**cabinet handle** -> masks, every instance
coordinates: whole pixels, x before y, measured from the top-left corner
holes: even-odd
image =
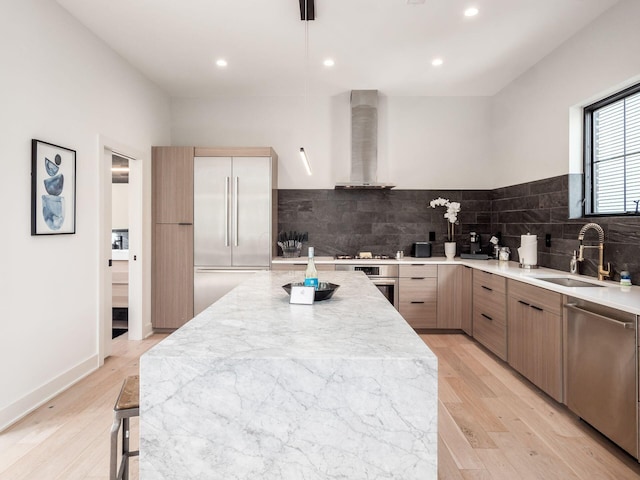
[[[224,193],[225,201],[225,246],[228,247],[229,245],[229,195],[230,177],[227,176],[225,179],[225,195]]]
[[[422,301],[412,301],[409,303],[414,304],[423,304],[426,302]]]
[[[192,225],[192,223],[184,222],[179,222],[178,225],[183,226],[187,226]]]
[[[424,277],[411,277],[411,280],[423,280],[426,278]]]
[[[239,244],[239,224],[238,211],[239,183],[239,177],[235,176],[235,185],[234,192],[235,198],[234,205],[235,235],[234,243],[235,243],[236,248]]]
[[[481,316],[491,321],[493,320],[493,318],[483,313],[481,313]]]
[[[543,308],[538,307],[534,305],[530,305],[530,307],[538,311],[543,311]]]
[[[530,306],[530,304],[521,300],[518,300],[518,304],[519,303],[526,306]]]
[[[489,287],[482,285],[481,287],[486,290],[491,291],[493,291],[493,289]]]

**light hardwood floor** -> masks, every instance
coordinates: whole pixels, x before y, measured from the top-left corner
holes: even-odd
[[[539,479],[543,480],[600,479],[640,479],[640,464],[531,385],[472,340],[461,334],[420,335],[439,358],[439,478],[448,480],[469,479],[496,480]],[[114,340],[114,351],[103,367],[25,418],[0,435],[0,480],[108,479],[109,437],[113,404],[125,377],[137,373],[139,356],[166,335],[155,335],[146,340],[137,342],[121,337]],[[133,458],[130,479],[137,480],[137,459]],[[133,438],[137,437],[137,420],[133,420]]]
[[[459,334],[419,335],[439,358],[439,478],[444,479],[566,480],[605,479],[618,480],[640,478],[640,465],[631,457],[581,421],[564,407],[552,400],[467,336]]]
[[[126,376],[138,374],[139,368],[139,359],[142,354],[167,335],[157,334],[143,341],[130,341],[123,335],[113,340],[112,356],[108,357],[103,366],[8,429],[0,434],[0,480],[53,480],[108,479],[109,469],[109,445],[114,403]],[[137,480],[137,456],[131,462],[131,480]],[[133,439],[137,439],[138,418],[131,421]],[[137,448],[137,440],[133,440],[133,448]]]

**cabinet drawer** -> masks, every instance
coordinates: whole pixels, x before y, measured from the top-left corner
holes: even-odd
[[[491,290],[495,291],[499,293],[506,293],[506,278],[504,277],[479,270],[474,270],[473,274],[474,290],[474,295],[476,285],[484,287],[487,290]]]
[[[435,306],[437,302],[437,278],[399,278],[399,303],[410,303],[414,301],[433,302]]]
[[[404,277],[434,278],[437,277],[437,265],[405,264],[399,265],[399,277]]]
[[[506,326],[506,295],[493,292],[486,293],[482,289],[478,295],[474,289],[473,306],[473,310],[479,314],[483,314],[491,318],[495,322]]]
[[[529,305],[557,315],[562,315],[562,295],[558,293],[543,288],[530,285],[514,280],[508,280],[508,288],[509,296],[515,298],[516,300],[525,302]]]
[[[416,328],[436,328],[437,324],[437,307],[435,302],[428,302],[421,304],[413,304],[409,302],[403,303],[402,301],[399,306],[399,312],[411,327]]]
[[[497,321],[494,317],[492,320],[489,319],[490,315],[484,314],[480,311],[474,308],[473,325],[473,335],[478,341],[503,360],[507,361],[507,334],[506,323]]]

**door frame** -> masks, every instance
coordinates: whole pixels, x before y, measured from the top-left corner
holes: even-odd
[[[112,303],[111,294],[111,269],[108,264],[111,257],[111,194],[112,174],[111,169],[112,155],[115,153],[130,160],[129,185],[129,218],[130,228],[129,251],[129,315],[128,336],[129,340],[140,340],[152,334],[151,317],[151,291],[150,287],[151,273],[151,196],[151,164],[150,151],[143,152],[103,135],[98,135],[98,156],[100,160],[99,177],[99,206],[98,251],[98,328],[97,343],[100,365],[104,364],[104,359],[111,354]]]

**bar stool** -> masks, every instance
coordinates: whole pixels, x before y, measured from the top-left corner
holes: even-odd
[[[124,381],[114,407],[114,421],[111,430],[110,480],[128,480],[129,476],[129,457],[135,456],[139,455],[139,451],[129,451],[130,431],[130,417],[139,416],[139,375],[127,377]],[[121,450],[122,461],[118,469],[118,433],[122,425],[122,452]]]

